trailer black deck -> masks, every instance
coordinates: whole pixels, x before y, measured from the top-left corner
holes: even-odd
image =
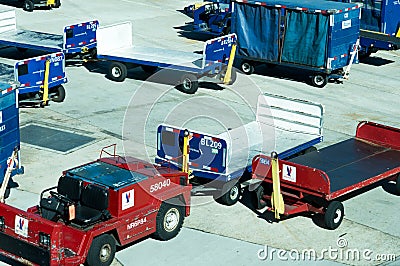
[[[288,160],[291,162],[322,170],[328,174],[330,180],[331,190],[332,193],[346,188],[374,177],[400,166],[400,151],[384,147],[354,138],[346,140],[322,149],[317,152],[313,152]]]

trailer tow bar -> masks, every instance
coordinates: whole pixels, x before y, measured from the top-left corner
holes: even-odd
[[[191,171],[189,169],[189,153],[190,149],[189,142],[192,136],[191,135],[189,130],[185,129],[184,134],[183,142],[182,155],[182,172],[187,173],[189,178],[188,179],[188,180],[194,176],[191,175]]]
[[[3,203],[5,202],[5,195],[6,189],[13,169],[13,165],[15,162],[18,166],[18,159],[17,161],[18,154],[18,150],[19,149],[15,148],[10,158],[8,159],[7,164],[7,169],[5,174],[4,179],[0,188],[0,202]]]
[[[224,75],[223,83],[225,84],[229,84],[231,80],[231,76],[233,64],[234,59],[236,51],[236,44],[232,44],[231,54],[230,52],[230,54],[228,63],[225,76]]]
[[[279,168],[278,155],[276,152],[272,152],[271,155],[272,173],[272,177],[273,189],[271,201],[272,209],[274,211],[276,219],[280,219],[280,214],[283,214],[285,210],[285,207],[282,194],[280,189]]]
[[[48,105],[49,97],[49,83],[48,85],[49,77],[50,65],[50,61],[51,60],[47,59],[45,65],[45,69],[44,82],[42,87],[43,89],[43,96],[42,101],[40,104],[41,107],[47,106]]]
[[[353,63],[354,59],[357,54],[357,52],[359,48],[360,43],[360,39],[357,39],[356,45],[355,43],[352,48],[352,49],[351,53],[350,51],[351,56],[349,64],[346,68],[345,72],[343,76],[343,78],[347,80],[349,77],[351,67]]]

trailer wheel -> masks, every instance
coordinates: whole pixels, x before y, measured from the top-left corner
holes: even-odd
[[[115,81],[120,82],[124,81],[127,76],[127,68],[125,64],[118,62],[112,62],[109,68],[109,76],[111,80]]]
[[[318,73],[318,74],[313,75],[311,78],[311,84],[316,87],[321,88],[322,88],[328,83],[328,79],[326,75]]]
[[[344,217],[344,208],[342,203],[338,201],[334,201],[330,202],[326,210],[324,217],[325,224],[328,229],[336,229],[341,223]]]
[[[95,265],[106,266],[110,265],[114,258],[116,250],[116,245],[114,237],[108,234],[104,234],[94,238],[90,247],[86,261],[89,266]]]
[[[192,74],[184,74],[181,79],[180,84],[177,85],[176,88],[185,93],[190,94],[194,94],[198,89],[198,80],[196,76]]]
[[[268,205],[267,204],[263,199],[264,191],[264,187],[260,186],[256,188],[253,192],[253,199],[254,206],[258,211]]]
[[[396,191],[399,196],[400,194],[400,174],[398,174],[396,180]]]
[[[52,101],[57,102],[63,102],[65,98],[66,94],[64,87],[61,85],[60,85],[55,88],[54,89],[56,93],[56,95],[52,97]]]
[[[183,207],[181,206],[174,205],[163,202],[161,205],[156,218],[156,231],[154,234],[154,238],[165,241],[174,238],[178,234],[181,229],[183,222],[184,218],[184,214]]]
[[[233,85],[235,82],[237,78],[237,73],[235,68],[232,68],[231,71],[231,77],[229,82],[228,85]]]
[[[29,0],[25,0],[24,3],[23,8],[25,11],[32,12],[34,9],[34,5],[33,1]]]
[[[222,190],[223,193],[225,193],[221,195],[217,195],[214,197],[215,201],[219,203],[224,205],[231,206],[235,204],[239,200],[240,194],[240,185],[237,181],[231,188],[232,183],[229,183],[225,184]]]
[[[59,8],[61,5],[61,0],[56,0],[55,3],[54,7],[57,8]]]
[[[252,64],[248,61],[243,61],[241,64],[241,69],[244,74],[249,75],[253,74],[255,69],[254,70],[254,65]]]

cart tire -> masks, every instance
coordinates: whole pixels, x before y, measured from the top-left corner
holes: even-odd
[[[86,261],[87,265],[92,266],[98,265],[103,266],[107,266],[111,264],[114,258],[116,250],[116,245],[114,237],[108,234],[104,234],[94,238],[91,244]]]
[[[141,68],[142,68],[144,72],[151,74],[152,74],[156,72],[158,68],[156,66],[142,65],[141,64]]]
[[[222,32],[224,34],[222,35],[227,35],[231,33],[231,26],[228,26],[224,28]]]
[[[396,180],[396,191],[399,196],[400,194],[400,174],[398,174]]]
[[[237,73],[235,68],[232,68],[231,71],[231,77],[229,82],[228,85],[233,85],[235,82],[237,78]]]
[[[4,199],[7,199],[10,195],[11,188],[10,190],[10,188],[6,188],[5,192]]]
[[[165,202],[164,201],[161,205],[156,218],[156,231],[153,236],[157,239],[164,241],[174,238],[180,231],[183,223],[184,217],[184,212],[182,206],[173,205]]]
[[[344,217],[344,208],[342,203],[338,201],[333,201],[331,202],[330,202],[326,210],[324,217],[324,221],[327,228],[332,230],[338,228],[341,223]]]
[[[228,188],[231,186],[231,183],[228,183],[223,186],[230,189],[228,190],[227,190],[223,188],[221,192],[228,191],[223,194],[222,195],[218,194],[214,196],[215,201],[219,203],[227,206],[231,206],[238,202],[240,195],[240,189],[241,191],[240,185],[237,181],[232,187]]]
[[[56,93],[56,94],[53,98],[52,96],[52,101],[57,102],[63,102],[65,99],[66,93],[64,87],[61,85],[60,85],[55,88],[54,89]]]
[[[109,74],[110,79],[114,81],[120,82],[124,81],[127,76],[127,68],[125,64],[118,62],[112,62],[110,65],[108,74]]]
[[[252,64],[248,61],[243,61],[241,64],[241,70],[244,74],[249,75],[253,74],[255,69],[253,64]]]
[[[311,77],[311,84],[316,87],[321,88],[322,88],[327,85],[328,81],[328,80],[327,76],[323,74],[317,73]]]
[[[194,94],[198,89],[198,80],[196,76],[192,74],[184,74],[181,79],[180,84],[176,86],[176,88],[185,93],[190,94]]]
[[[253,192],[253,204],[255,208],[255,209],[259,210],[262,209],[267,206],[267,204],[262,198],[262,197],[264,194],[264,186],[263,188],[260,184]]]
[[[28,12],[32,12],[34,9],[34,5],[33,1],[29,0],[25,0],[23,5],[23,9]]]
[[[54,7],[57,8],[59,8],[61,5],[61,0],[56,0],[55,3]]]

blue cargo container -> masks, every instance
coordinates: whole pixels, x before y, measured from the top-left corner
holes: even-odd
[[[340,79],[347,75],[344,68],[356,61],[356,57],[352,59],[351,55],[355,53],[359,36],[360,20],[360,7],[355,4],[333,2],[322,0],[305,0],[301,1],[293,0],[240,1],[236,0],[234,4],[231,23],[232,31],[236,33],[238,38],[238,49],[236,59],[244,73],[251,74],[254,70],[254,66],[261,63],[278,64],[310,70],[312,74],[310,75],[312,85],[319,87],[324,87],[330,79]]]
[[[0,83],[0,142],[1,146],[0,153],[0,185],[4,178],[7,168],[7,161],[11,156],[14,150],[17,149],[19,152],[20,144],[19,117],[18,101],[17,96],[17,90],[12,87],[15,87],[7,83]],[[13,171],[13,174],[20,173],[22,172],[21,162],[20,164],[19,162],[17,171]],[[9,182],[9,188],[14,183],[13,181]],[[20,159],[20,156],[17,157]]]
[[[400,49],[400,1],[398,0],[389,1],[375,0],[334,0],[336,1],[359,4],[361,6],[360,41],[361,49],[360,51],[362,56],[366,57],[379,50],[395,50]]]

